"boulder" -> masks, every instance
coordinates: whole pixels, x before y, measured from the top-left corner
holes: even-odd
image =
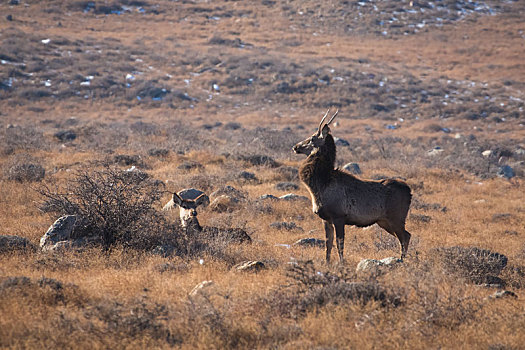
[[[344,165],[343,168],[344,170],[352,174],[358,175],[362,174],[362,172],[358,164],[356,163],[351,162]]]
[[[59,218],[52,224],[45,234],[41,237],[40,242],[40,247],[42,248],[53,245],[60,241],[64,241],[70,239],[74,230],[74,228],[78,218],[74,215],[68,215]]]
[[[356,269],[356,272],[361,272],[375,274],[382,274],[398,266],[402,263],[401,259],[394,257],[389,257],[381,260],[371,259],[364,259],[359,262]]]

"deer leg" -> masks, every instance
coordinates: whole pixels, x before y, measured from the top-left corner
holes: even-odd
[[[345,225],[344,220],[334,220],[334,225],[336,233],[336,238],[339,257],[341,263],[345,262],[344,261],[344,237],[345,233],[344,231]]]
[[[324,221],[324,225],[326,237],[326,262],[330,264],[330,260],[331,252],[333,244],[334,236],[334,229],[332,224],[327,221]]]
[[[409,243],[411,236],[409,232],[405,230],[404,224],[402,225],[391,225],[390,223],[383,221],[377,223],[378,225],[394,236],[398,238],[401,246],[401,260],[405,259],[408,249]]]

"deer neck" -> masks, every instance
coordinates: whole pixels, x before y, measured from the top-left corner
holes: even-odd
[[[335,166],[336,150],[335,143],[332,136],[328,133],[324,146],[316,150],[310,154],[302,165],[299,172],[300,179],[307,186],[311,193],[315,198],[319,198],[320,192],[329,184]]]

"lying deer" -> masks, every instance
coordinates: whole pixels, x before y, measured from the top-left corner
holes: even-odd
[[[388,179],[377,181],[361,180],[347,172],[334,168],[336,156],[336,147],[329,126],[337,115],[338,110],[323,127],[323,123],[329,113],[329,109],[322,119],[316,132],[305,140],[296,144],[293,148],[294,152],[308,155],[306,159],[301,166],[299,172],[300,179],[306,186],[311,195],[313,210],[324,222],[326,237],[326,261],[329,262],[334,238],[334,227],[337,240],[337,245],[340,261],[343,261],[345,225],[354,225],[360,227],[366,227],[376,223],[388,232],[398,238],[401,246],[401,260],[406,256],[411,235],[405,228],[406,217],[411,203],[411,191],[408,185],[404,182],[392,179]]]
[[[179,214],[182,227],[191,232],[204,233],[206,237],[222,239],[229,242],[236,242],[240,243],[247,242],[251,242],[251,237],[243,229],[237,228],[202,227],[197,218],[197,207],[201,206],[205,207],[209,205],[209,197],[201,191],[194,189],[186,189],[173,194],[172,198],[163,208],[163,210],[171,210],[178,206],[179,206],[180,210]]]
[[[179,206],[179,213],[182,228],[194,228],[199,231],[203,230],[197,218],[197,207],[200,206],[206,207],[209,203],[209,197],[203,192],[193,189],[179,191],[178,193],[174,192],[172,198],[163,208],[163,210],[171,210],[178,206]]]

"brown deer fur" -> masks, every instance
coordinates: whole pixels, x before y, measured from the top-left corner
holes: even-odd
[[[370,226],[376,223],[391,234],[397,237],[401,245],[401,259],[406,256],[411,235],[405,228],[406,217],[411,203],[411,191],[408,185],[402,181],[391,179],[376,181],[362,180],[344,171],[334,168],[336,156],[336,147],[328,125],[336,117],[337,113],[320,129],[326,115],[321,122],[317,132],[307,139],[297,144],[293,148],[296,153],[302,153],[308,155],[300,168],[299,175],[301,180],[306,186],[311,195],[313,212],[323,220],[326,234],[326,259],[329,263],[333,242],[335,228],[339,258],[343,262],[344,238],[344,231],[345,225],[354,225],[360,227]]]

